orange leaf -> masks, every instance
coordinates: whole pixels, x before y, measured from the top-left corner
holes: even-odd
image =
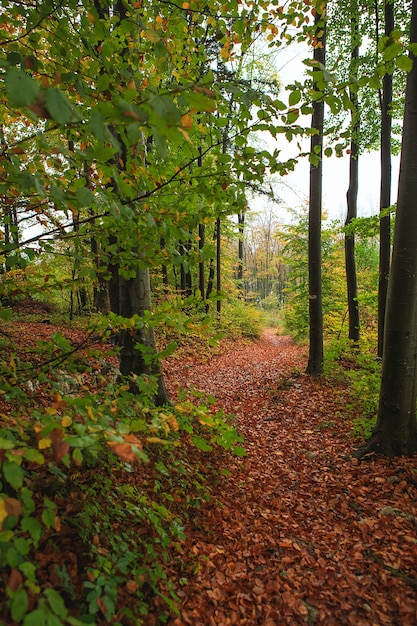
[[[121,459],[126,462],[132,463],[136,461],[136,454],[133,450],[131,444],[126,443],[108,442],[113,452]]]

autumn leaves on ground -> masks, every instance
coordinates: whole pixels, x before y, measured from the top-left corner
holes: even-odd
[[[230,477],[224,479],[187,530],[191,552],[199,557],[200,567],[183,591],[180,617],[171,621],[173,626],[205,624],[224,626],[231,624],[274,626],[298,624],[410,626],[417,623],[417,516],[416,501],[417,473],[412,461],[378,459],[360,463],[348,457],[355,445],[345,419],[348,388],[305,376],[306,353],[285,337],[278,337],[269,329],[256,343],[234,347],[204,364],[190,365],[186,377],[181,368],[169,372],[169,379],[216,395],[219,405],[238,416],[238,426],[246,441],[247,457],[229,462]]]
[[[235,415],[239,432],[244,436],[247,456],[242,458],[223,453],[207,457],[208,463],[215,467],[208,474],[216,477],[208,500],[189,517],[180,549],[181,564],[176,557],[164,567],[180,599],[179,614],[170,613],[169,626],[296,625],[414,626],[417,622],[417,515],[416,500],[417,474],[415,460],[375,458],[359,463],[349,455],[360,442],[353,437],[346,407],[349,402],[349,388],[343,377],[317,380],[305,375],[306,350],[268,328],[257,341],[224,342],[212,355],[202,358],[196,353],[183,358],[170,357],[165,364],[165,377],[171,396],[175,399],[180,389],[194,389],[216,397],[215,407]],[[150,599],[151,612],[134,623],[152,626],[159,623],[160,602]],[[118,600],[128,604],[137,587],[136,581],[122,591]],[[139,465],[129,480],[144,480],[145,466]],[[63,550],[76,551],[71,533],[68,542],[62,541]],[[13,328],[14,339],[28,333],[28,327]],[[78,565],[73,566],[73,576],[83,575],[78,554]],[[45,559],[49,573],[53,570],[50,557]],[[59,563],[64,557],[56,553],[53,558]],[[98,617],[97,624],[110,623]],[[67,507],[67,511],[77,504],[72,502]]]

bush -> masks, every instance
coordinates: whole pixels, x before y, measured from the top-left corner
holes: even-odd
[[[251,339],[259,337],[261,333],[263,324],[262,315],[261,311],[252,305],[246,304],[243,300],[237,299],[230,299],[222,302],[221,316],[217,324],[219,330],[223,332],[230,338],[237,338],[242,337]]]

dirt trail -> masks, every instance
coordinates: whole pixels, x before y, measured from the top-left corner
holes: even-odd
[[[244,435],[248,457],[232,460],[227,468],[231,474],[214,487],[212,500],[200,510],[187,529],[189,542],[183,561],[192,556],[187,585],[182,588],[181,616],[170,621],[171,626],[196,625],[226,626],[230,624],[276,626],[305,624],[371,626],[411,626],[417,624],[417,532],[410,515],[416,515],[416,475],[409,460],[392,461],[382,459],[360,464],[345,457],[356,446],[344,417],[349,390],[342,384],[334,385],[305,376],[306,352],[285,337],[278,337],[270,328],[256,343],[244,346],[240,343],[206,363],[185,367],[180,363],[169,372],[168,385],[174,390],[176,382],[216,396],[219,406],[237,415],[239,431]],[[397,508],[410,517],[386,513],[387,507]]]

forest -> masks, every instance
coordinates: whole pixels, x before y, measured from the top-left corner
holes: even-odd
[[[417,622],[417,251],[417,0],[287,0],[69,0],[0,0],[0,567],[0,623],[9,626],[76,626],[297,625],[414,626]],[[327,160],[340,159],[347,171],[345,217],[336,220],[323,204]],[[358,200],[362,158],[369,152],[379,156],[378,204],[370,216]],[[288,202],[279,193],[301,163],[308,166],[308,194]],[[293,49],[300,58],[301,72],[283,72]],[[398,182],[393,175],[393,158],[401,162]]]

